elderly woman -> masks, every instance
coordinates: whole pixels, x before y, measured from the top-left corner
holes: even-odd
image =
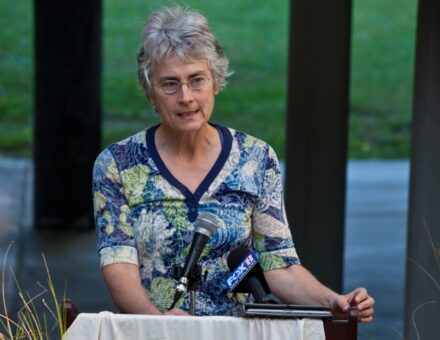
[[[187,293],[171,311],[176,282],[173,276],[173,265],[184,263],[191,243],[195,221],[200,214],[209,213],[216,216],[217,227],[205,248],[199,261],[203,274],[197,285],[196,315],[236,315],[245,297],[228,292],[225,281],[229,273],[226,260],[231,250],[238,245],[250,247],[257,254],[271,292],[287,303],[327,305],[337,314],[341,314],[353,306],[358,308],[360,321],[371,322],[374,301],[362,287],[346,295],[340,295],[323,286],[300,264],[286,219],[284,208],[280,170],[275,153],[267,143],[239,131],[210,123],[216,95],[225,87],[228,70],[228,61],[203,15],[174,6],[164,8],[152,14],[145,24],[138,56],[138,78],[146,96],[161,119],[161,123],[107,147],[97,158],[94,170],[94,201],[99,252],[104,279],[119,310],[126,313],[187,315],[189,301]]]

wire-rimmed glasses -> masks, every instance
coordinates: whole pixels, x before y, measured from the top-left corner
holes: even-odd
[[[202,75],[198,75],[191,78],[186,82],[181,82],[177,80],[173,79],[168,79],[164,80],[158,84],[153,85],[164,93],[172,95],[176,93],[182,89],[182,85],[186,84],[188,88],[189,88],[193,91],[198,91],[203,90],[210,80],[210,78],[206,76]]]

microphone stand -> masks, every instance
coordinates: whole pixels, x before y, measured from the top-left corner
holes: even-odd
[[[191,315],[195,315],[196,296],[195,293],[197,289],[197,284],[200,279],[202,271],[202,267],[197,264],[192,269],[189,274],[187,278],[185,277],[180,277],[183,270],[181,266],[174,266],[172,275],[174,279],[178,280],[178,285],[176,288],[176,294],[173,303],[169,309],[172,309],[183,294],[184,294],[188,289],[190,293],[189,298],[189,310]]]
[[[191,315],[195,315],[196,295],[195,293],[197,289],[197,285],[200,279],[202,271],[202,267],[200,265],[196,265],[191,272],[189,277],[189,281],[188,288],[190,292],[189,301],[189,305],[190,313]]]
[[[195,314],[195,301],[196,297],[195,295],[195,291],[191,290],[190,292],[189,305],[190,314],[194,316]]]

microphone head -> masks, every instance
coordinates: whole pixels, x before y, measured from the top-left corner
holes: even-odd
[[[258,262],[257,256],[248,248],[242,246],[238,246],[231,251],[227,259],[227,263],[230,270],[231,274],[226,281],[227,285],[232,292],[239,293],[250,293],[251,291],[248,284],[248,278],[252,276],[257,278],[268,295],[270,292],[267,282],[264,277],[263,272]]]
[[[216,229],[218,224],[217,218],[212,214],[208,213],[202,213],[197,219],[195,223],[194,232],[196,232],[201,233],[205,235],[209,238]]]
[[[227,264],[230,270],[231,271],[232,271],[241,264],[242,261],[247,257],[250,252],[250,249],[243,246],[238,246],[233,249],[230,252],[227,259]]]

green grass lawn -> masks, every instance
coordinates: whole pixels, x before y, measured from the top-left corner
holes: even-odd
[[[384,0],[354,0],[354,17],[352,49],[350,116],[350,136],[349,155],[354,158],[377,157],[388,158],[409,157],[410,130],[412,105],[413,66],[415,50],[416,0],[401,0],[397,2]]]
[[[411,107],[416,0],[400,0],[398,6],[387,0],[354,0],[354,9],[351,92],[351,102],[349,157],[354,158],[381,157],[386,158],[408,157]],[[207,16],[213,30],[222,42],[234,73],[227,88],[217,97],[213,121],[242,130],[262,138],[272,144],[281,158],[284,154],[285,127],[288,1],[243,0],[230,2],[185,1],[193,9],[199,10]],[[134,0],[103,0],[103,34],[103,123],[104,145],[124,137],[158,121],[136,83],[136,55],[143,23],[150,12],[157,8],[157,2]],[[32,59],[32,1],[0,1],[0,134],[0,153],[25,156],[30,155],[32,139],[32,86],[33,80]]]

